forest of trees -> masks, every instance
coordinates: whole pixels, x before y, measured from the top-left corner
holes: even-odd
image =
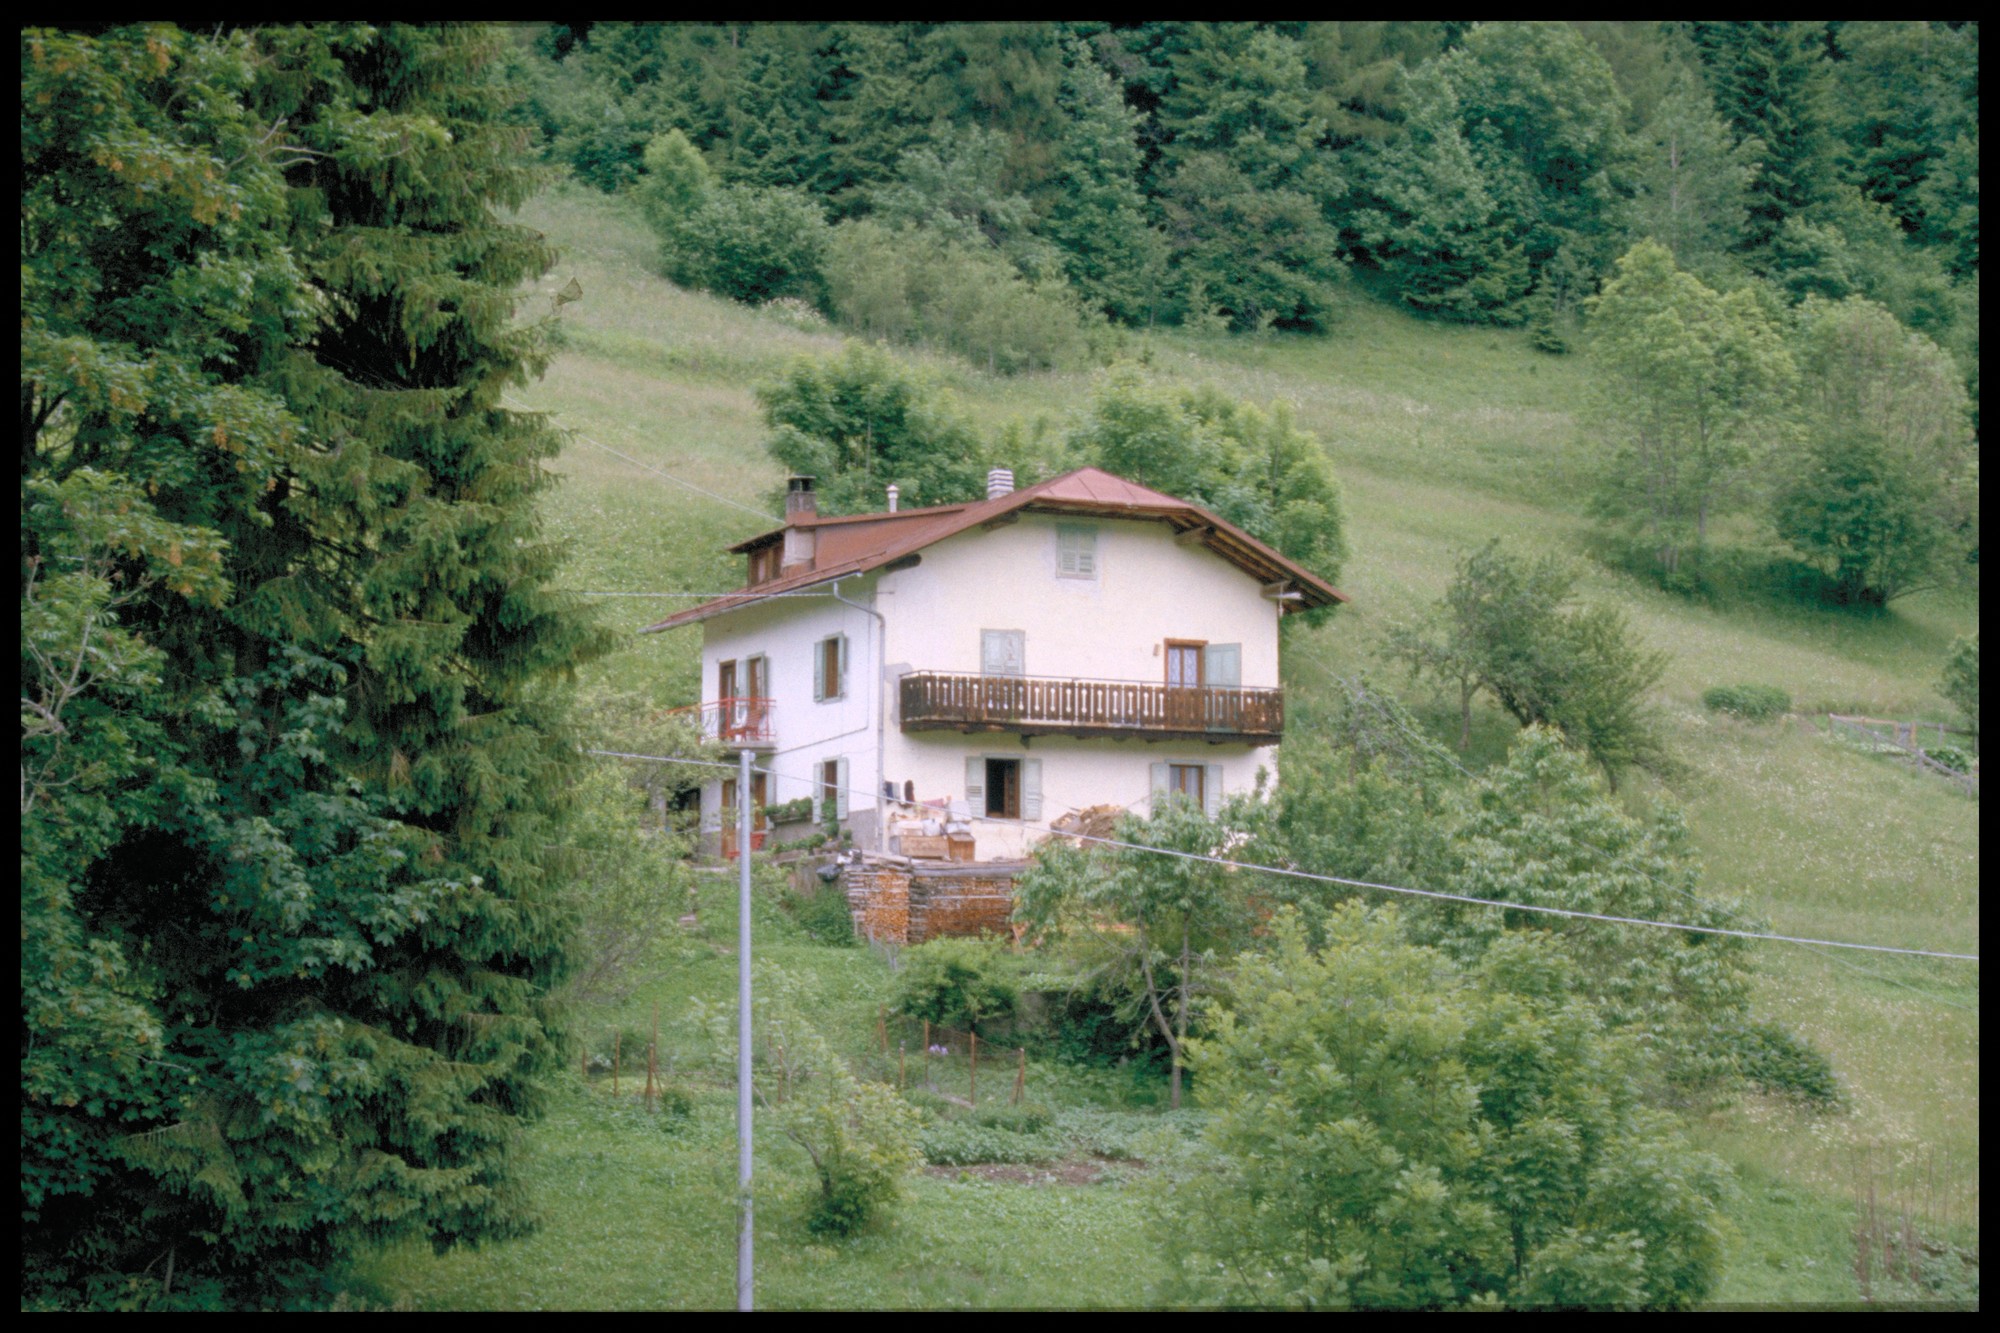
[[[1969,363],[1977,295],[1977,25],[1954,23],[1305,23],[573,25],[521,30],[511,72],[546,157],[601,191],[647,190],[661,141],[689,146],[712,184],[701,234],[813,230],[780,283],[711,278],[730,295],[766,297],[785,287],[851,307],[842,282],[875,229],[927,231],[940,243],[1003,262],[986,276],[1127,324],[1227,322],[1236,329],[1325,327],[1333,289],[1352,273],[1415,308],[1466,321],[1533,325],[1559,347],[1579,307],[1634,241],[1651,236],[1711,287],[1767,283],[1785,300],[1868,296]]]

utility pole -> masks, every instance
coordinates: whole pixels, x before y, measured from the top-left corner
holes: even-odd
[[[737,1261],[737,1307],[741,1312],[753,1309],[754,1238],[752,1203],[752,1049],[751,942],[751,845],[752,839],[751,782],[752,752],[747,748],[741,750],[738,788],[739,932],[738,946],[739,968],[738,1134],[739,1140],[739,1231]]]

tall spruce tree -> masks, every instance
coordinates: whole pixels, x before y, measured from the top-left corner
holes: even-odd
[[[524,1223],[508,1148],[556,1055],[548,990],[563,978],[565,922],[539,850],[557,837],[574,750],[550,676],[581,660],[598,636],[546,587],[557,561],[530,508],[557,440],[538,420],[505,411],[500,394],[539,364],[539,334],[513,324],[514,290],[551,258],[538,235],[494,217],[529,188],[488,69],[498,40],[486,30],[330,25],[197,35],[164,26],[24,35],[23,362],[23,1281],[36,1301],[201,1306],[305,1300],[355,1243],[412,1235],[438,1244],[507,1234]]]
[[[1771,21],[1691,24],[1691,34],[1702,55],[1718,110],[1730,124],[1738,144],[1755,137],[1763,147],[1758,170],[1753,179],[1744,248],[1756,261],[1787,220],[1827,202],[1840,179],[1835,142],[1831,131],[1830,78],[1826,56],[1824,24]]]

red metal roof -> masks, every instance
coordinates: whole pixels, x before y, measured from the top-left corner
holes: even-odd
[[[1205,509],[1093,467],[1085,467],[991,500],[864,515],[800,519],[787,526],[814,531],[815,553],[812,565],[679,612],[640,631],[654,632],[693,623],[791,591],[865,573],[959,533],[1021,511],[1085,514],[1101,517],[1159,519],[1181,532],[1205,530],[1200,543],[1266,583],[1284,582],[1301,596],[1279,604],[1288,612],[1348,601],[1343,593],[1267,545]],[[787,528],[777,528],[735,544],[730,550],[743,553],[781,538]]]

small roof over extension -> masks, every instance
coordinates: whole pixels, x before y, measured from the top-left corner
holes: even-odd
[[[811,529],[814,549],[811,562],[736,593],[689,608],[645,628],[648,633],[690,624],[788,592],[871,571],[964,531],[1001,522],[1023,511],[1161,521],[1267,584],[1283,584],[1292,595],[1279,603],[1285,611],[1304,610],[1347,601],[1345,594],[1272,548],[1204,508],[1088,466],[996,498],[960,504],[841,517],[800,516],[789,525],[757,535],[729,549],[743,554],[782,540],[789,529]]]

